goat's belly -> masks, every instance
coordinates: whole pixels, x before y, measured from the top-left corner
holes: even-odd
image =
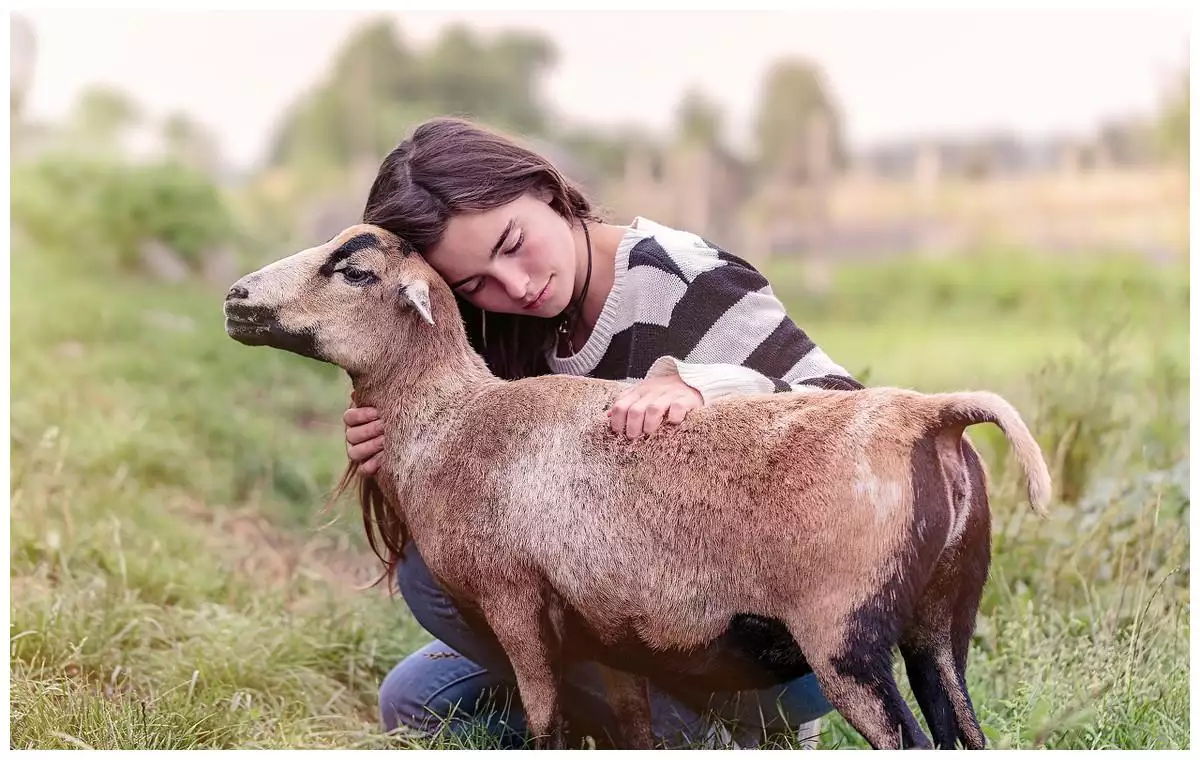
[[[616,641],[606,645],[599,642],[579,616],[569,613],[566,618],[565,654],[569,659],[601,662],[614,668],[646,676],[658,687],[670,692],[705,693],[762,689],[792,680],[813,671],[795,641],[779,620],[748,614],[735,615],[724,632],[717,638],[695,649],[689,650],[651,648],[630,629]]]

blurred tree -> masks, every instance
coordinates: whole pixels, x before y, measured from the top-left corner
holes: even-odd
[[[337,58],[322,103],[332,120],[330,124],[343,148],[343,159],[374,158],[383,148],[395,142],[395,136],[387,132],[383,110],[392,104],[419,101],[424,94],[418,63],[412,53],[402,43],[394,26],[386,20],[379,20],[368,24],[347,40]]]
[[[1164,154],[1170,158],[1181,161],[1185,166],[1189,164],[1190,146],[1190,73],[1186,68],[1180,74],[1164,103],[1159,118],[1159,139]]]
[[[78,138],[86,142],[89,148],[106,150],[116,150],[120,148],[120,141],[141,118],[140,110],[130,97],[115,88],[99,85],[94,85],[84,90],[77,101],[71,119],[71,128]]]
[[[190,117],[180,112],[173,112],[166,117],[160,129],[165,153],[170,158],[194,169],[210,175],[218,169],[219,155],[216,139],[205,128]]]
[[[827,141],[830,162],[834,168],[844,167],[846,159],[841,117],[820,68],[814,63],[801,59],[786,59],[776,62],[766,73],[760,91],[760,102],[755,127],[759,169],[768,173],[779,171],[806,174],[811,168],[813,142]]]
[[[452,25],[444,31],[428,55],[424,71],[431,100],[440,113],[454,114],[484,120],[500,128],[530,135],[541,134],[545,131],[545,109],[537,95],[541,76],[557,60],[557,53],[551,44],[541,37],[522,32],[505,32],[490,44],[478,39],[466,25]]]
[[[676,128],[679,139],[686,143],[694,143],[709,147],[718,147],[722,142],[723,116],[719,106],[697,89],[692,88],[686,91],[676,110]]]
[[[138,269],[142,245],[151,240],[166,246],[195,271],[199,271],[209,250],[232,242],[237,234],[236,223],[220,190],[207,176],[174,162],[129,163],[119,156],[71,152],[47,152],[15,170],[11,209],[14,223],[49,250],[60,251],[73,257],[81,255],[131,271]],[[85,231],[87,244],[82,252],[78,243],[81,231]]]
[[[344,83],[360,79],[365,82],[364,90],[372,93],[391,95],[398,98],[417,99],[424,95],[418,60],[405,44],[397,28],[388,19],[379,19],[368,23],[350,36],[342,47],[333,65],[331,81]]]
[[[343,166],[365,158],[373,159],[396,142],[395,135],[387,132],[387,122],[394,121],[394,114],[387,113],[389,104],[406,103],[421,99],[423,91],[418,62],[401,42],[389,20],[379,20],[368,23],[350,35],[335,57],[326,81],[307,92],[285,115],[276,133],[268,160],[273,165],[289,165],[305,171]]]
[[[549,109],[540,97],[542,77],[558,62],[558,52],[551,42],[537,35],[515,31],[502,33],[494,43],[490,52],[489,68],[496,80],[502,97],[496,102],[495,118],[512,130],[532,134],[545,134]]]
[[[562,131],[557,137],[559,144],[598,177],[606,179],[618,178],[624,172],[632,141],[629,136],[621,133],[610,133],[584,126],[576,126]]]
[[[363,26],[345,41],[325,82],[307,93],[284,116],[270,152],[270,164],[316,171],[376,162],[418,122],[436,114],[455,114],[479,119],[497,127],[536,136],[545,132],[546,114],[537,94],[540,76],[556,59],[555,49],[541,37],[519,32],[506,32],[489,43],[461,24],[447,28],[426,54],[416,53],[403,44],[390,20],[380,19]]]

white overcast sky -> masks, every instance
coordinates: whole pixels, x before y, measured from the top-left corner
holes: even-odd
[[[1188,62],[1190,16],[1185,10],[1136,11],[972,12],[714,12],[546,11],[532,12],[426,11],[388,12],[411,45],[427,45],[446,22],[465,21],[482,31],[518,27],[542,32],[558,46],[561,60],[544,85],[549,103],[568,120],[599,125],[640,124],[652,130],[666,130],[684,88],[695,84],[725,107],[729,136],[741,147],[750,131],[760,77],[773,60],[790,54],[811,57],[823,66],[846,116],[848,139],[856,147],[895,137],[985,129],[1009,129],[1032,136],[1092,130],[1101,118],[1154,110],[1171,73]],[[379,14],[358,12],[24,11],[37,36],[38,56],[28,107],[33,117],[55,119],[65,114],[81,88],[94,82],[119,85],[157,118],[170,109],[183,109],[215,132],[227,161],[242,167],[260,159],[282,110],[324,73],[336,49],[355,26]]]

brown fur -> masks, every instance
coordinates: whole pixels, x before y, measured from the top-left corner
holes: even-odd
[[[901,645],[918,698],[940,746],[983,745],[965,687],[966,648],[988,565],[986,480],[980,459],[961,434],[965,426],[988,420],[1002,426],[1029,478],[1030,500],[1043,514],[1050,481],[1040,450],[1012,406],[990,393],[923,394],[896,388],[730,397],[691,412],[682,423],[631,443],[610,431],[604,411],[625,386],[595,379],[551,375],[507,383],[492,376],[467,346],[452,294],[420,258],[383,230],[363,225],[240,280],[226,314],[258,317],[257,327],[231,323],[230,334],[244,342],[272,345],[343,366],[351,376],[359,403],[379,408],[386,432],[385,464],[361,492],[368,533],[390,577],[408,534],[417,543],[429,569],[469,617],[485,623],[508,653],[538,746],[562,746],[559,676],[564,660],[587,659],[642,676],[700,678],[711,665],[726,689],[758,688],[782,678],[746,664],[755,653],[739,650],[730,622],[741,615],[781,622],[832,704],[876,747],[929,745],[891,678],[891,647]],[[357,250],[345,261],[376,274],[377,283],[354,288],[330,273],[332,251],[362,234],[375,235],[378,245]],[[616,679],[612,700],[629,721],[648,717],[643,687]],[[427,283],[433,326],[414,314],[418,280]],[[646,724],[628,727],[627,739],[641,744],[649,730]]]

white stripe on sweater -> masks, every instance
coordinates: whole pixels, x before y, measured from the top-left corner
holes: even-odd
[[[715,321],[694,348],[684,359],[690,363],[715,363],[742,364],[766,338],[770,336],[787,315],[778,300],[760,291],[747,293]]]

